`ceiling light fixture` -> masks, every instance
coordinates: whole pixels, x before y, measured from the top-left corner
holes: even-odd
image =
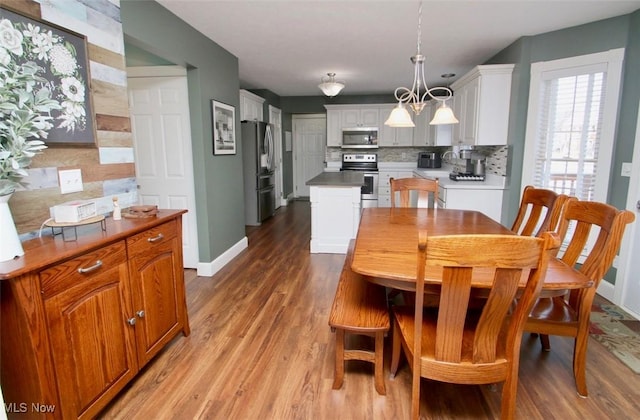
[[[415,126],[405,105],[409,105],[415,114],[418,116],[426,105],[427,101],[432,98],[442,103],[437,109],[433,118],[430,123],[431,125],[448,124],[453,124],[459,122],[454,115],[452,110],[446,105],[446,101],[452,97],[453,93],[448,87],[438,87],[428,88],[425,80],[424,63],[426,57],[421,54],[421,30],[422,2],[420,2],[418,12],[418,24],[417,51],[416,55],[412,56],[411,60],[414,65],[414,78],[412,88],[398,87],[394,93],[395,97],[398,101],[398,105],[392,111],[389,117],[385,122],[385,125],[393,127],[413,127]],[[442,91],[444,96],[438,95],[434,95],[434,91]]]
[[[331,97],[337,96],[345,86],[344,82],[335,80],[335,73],[327,73],[328,78],[324,77],[321,78],[321,82],[318,86],[326,96]]]

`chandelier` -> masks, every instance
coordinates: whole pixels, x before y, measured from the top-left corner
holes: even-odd
[[[431,125],[450,124],[454,124],[459,122],[454,115],[452,110],[446,105],[446,101],[452,97],[453,93],[448,87],[438,87],[428,88],[425,80],[424,63],[426,57],[421,54],[421,30],[422,2],[420,2],[418,11],[417,50],[417,54],[411,57],[411,61],[414,65],[414,78],[412,88],[399,87],[395,90],[394,95],[399,104],[392,111],[389,117],[385,122],[385,125],[393,127],[415,127],[410,115],[405,106],[409,105],[415,114],[418,116],[426,105],[428,100],[432,98],[442,103],[437,109],[433,118],[430,122]],[[437,91],[441,91],[445,95],[433,95]]]
[[[345,86],[344,82],[338,81],[335,80],[335,73],[327,73],[328,78],[324,77],[321,78],[321,82],[318,86],[326,96],[331,97],[337,96]]]

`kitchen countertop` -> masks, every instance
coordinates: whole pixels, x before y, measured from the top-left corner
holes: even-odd
[[[473,189],[486,190],[490,189],[495,190],[505,189],[505,177],[493,174],[485,174],[485,181],[454,181],[449,178],[449,172],[447,172],[441,174],[445,176],[441,176],[435,175],[439,181],[439,185],[448,189]],[[434,177],[434,171],[438,170],[426,169],[428,170],[420,169],[416,169],[413,173],[421,177]]]
[[[307,181],[305,185],[312,186],[348,187],[360,187],[365,185],[364,180],[364,172],[354,171],[328,172],[326,171]]]

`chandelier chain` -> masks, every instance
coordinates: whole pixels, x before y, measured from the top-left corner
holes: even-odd
[[[422,1],[419,3],[418,16],[417,38],[417,54],[420,55],[421,53],[421,27],[422,7]]]

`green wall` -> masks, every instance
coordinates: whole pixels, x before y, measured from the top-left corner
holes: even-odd
[[[241,142],[235,155],[213,156],[211,105],[213,99],[232,105],[239,110],[239,92],[238,61],[236,57],[201,34],[154,1],[122,0],[120,4],[123,29],[127,43],[169,62],[187,67],[195,183],[197,222],[199,241],[199,260],[204,263],[212,261],[245,237],[242,159]],[[236,112],[236,127],[240,127],[239,112]]]
[[[616,131],[613,162],[609,188],[608,202],[619,208],[625,208],[629,178],[620,176],[622,162],[630,161],[633,151],[636,121],[640,96],[639,80],[637,76],[640,72],[640,10],[634,13],[535,36],[521,38],[490,59],[486,64],[515,63],[512,86],[511,108],[509,130],[509,160],[507,168],[507,180],[509,187],[503,205],[503,221],[513,220],[517,212],[520,197],[525,135],[528,106],[531,63],[570,57],[600,52],[618,48],[626,48],[623,72],[621,103]]]

